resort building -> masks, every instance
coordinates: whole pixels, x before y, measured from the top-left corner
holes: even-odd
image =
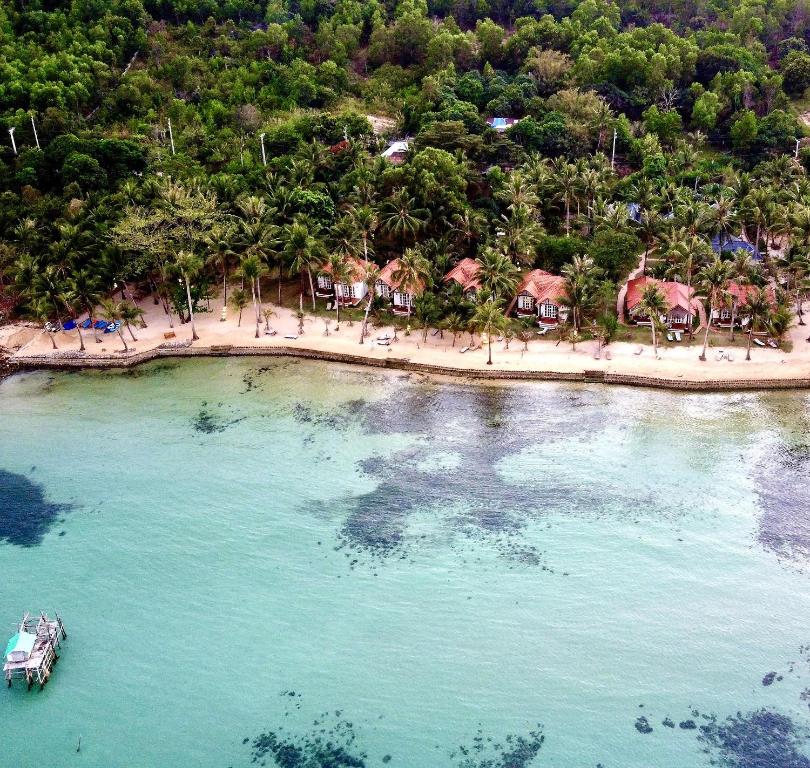
[[[696,314],[700,314],[699,303],[694,297],[694,289],[682,283],[658,280],[647,276],[643,276],[628,281],[625,299],[625,307],[628,318],[634,323],[644,325],[650,323],[649,318],[641,311],[640,307],[645,287],[649,285],[655,285],[663,296],[666,304],[666,314],[661,316],[661,321],[665,323],[668,328],[678,330],[688,329],[691,325]]]
[[[511,128],[519,122],[519,119],[506,117],[489,117],[486,121],[489,127],[499,133],[504,132]]]
[[[560,321],[565,322],[569,311],[563,304],[565,293],[565,279],[540,269],[535,269],[525,275],[518,287],[517,292],[507,311],[508,314],[514,312],[519,318],[537,316],[539,325],[547,327],[555,327]]]
[[[395,165],[400,165],[405,161],[409,148],[409,141],[406,139],[394,141],[384,150],[381,156],[389,162]]]
[[[472,300],[480,288],[480,283],[478,279],[479,265],[477,261],[471,258],[464,258],[457,263],[444,277],[442,282],[449,284],[454,282],[460,285],[466,297]]]
[[[744,239],[737,237],[716,235],[711,242],[712,249],[718,254],[728,254],[733,256],[737,251],[743,251],[749,254],[753,261],[763,261],[762,255],[756,246]]]
[[[424,290],[424,285],[416,286],[413,292],[402,290],[400,281],[395,280],[394,276],[399,268],[400,259],[393,259],[383,267],[375,284],[375,291],[377,295],[391,302],[394,314],[407,314],[412,307],[415,300]]]
[[[733,308],[736,303],[735,326],[745,328],[751,320],[741,308],[747,303],[750,296],[756,293],[758,288],[752,285],[742,285],[731,280],[726,287],[729,299],[723,306],[712,309],[711,323],[716,326],[730,328]],[[772,288],[768,288],[766,292],[768,300],[772,307],[776,307],[776,298]]]
[[[349,256],[346,260],[350,282],[342,282],[335,284],[332,278],[332,270],[328,263],[322,267],[317,276],[315,295],[320,298],[331,298],[336,297],[342,306],[353,306],[359,304],[366,295],[368,291],[365,280],[365,270],[362,262]]]

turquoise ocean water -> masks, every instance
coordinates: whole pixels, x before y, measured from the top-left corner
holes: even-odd
[[[645,390],[550,384],[477,386],[299,361],[228,359],[154,363],[132,371],[19,375],[0,383],[0,627],[6,640],[23,610],[59,610],[70,636],[46,690],[0,689],[0,763],[21,766],[282,766],[286,768],[433,766],[440,768],[696,768],[719,763],[740,768],[808,768],[810,750],[810,397],[807,393],[677,394]]]

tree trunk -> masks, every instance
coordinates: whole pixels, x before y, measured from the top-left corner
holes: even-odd
[[[657,341],[654,318],[650,318],[651,323],[651,327],[652,337],[654,353],[657,358]]]
[[[47,332],[50,339],[52,343],[52,346],[54,350],[58,349],[58,348],[55,341],[55,335],[49,332]]]
[[[706,352],[708,340],[708,336],[711,323],[711,318],[713,315],[713,304],[710,302],[709,306],[710,310],[707,319],[703,345],[702,351],[700,357],[699,355],[699,360],[706,361]]]
[[[750,352],[753,330],[753,320],[749,329],[747,341],[746,352],[746,361],[750,361]]]
[[[85,351],[85,347],[83,337],[83,335],[81,331],[81,329],[77,324],[77,330],[79,335],[80,341],[80,351]]]
[[[311,269],[307,266],[307,272],[311,293],[312,309],[313,313],[316,309],[316,303]]]
[[[491,333],[492,332],[488,333],[488,358],[487,363],[488,365],[492,365],[491,343]]]
[[[124,351],[128,353],[129,349],[125,339],[121,331],[120,327],[119,326],[118,334],[124,346]]]
[[[136,337],[135,337],[130,324],[129,321],[125,321],[126,327],[128,331],[129,331],[132,338],[133,342],[137,342],[138,341]]]
[[[260,325],[260,319],[259,308],[257,303],[256,288],[256,279],[251,281],[252,296],[252,300],[254,308],[256,322],[255,335],[255,339],[260,337],[259,329]]]
[[[565,213],[566,219],[566,237],[570,237],[570,200],[566,195],[566,215]]]
[[[223,267],[223,297],[224,306],[227,307],[227,263]]]
[[[735,339],[735,326],[737,303],[735,299],[732,302],[731,327],[730,340],[733,342]]]
[[[238,327],[241,327],[241,325],[242,309],[241,306],[239,310],[238,321]]]
[[[192,329],[192,340],[194,341],[198,340],[195,327],[193,311],[193,307],[190,290],[190,283],[187,277],[184,275],[185,284],[186,286],[187,300],[188,304],[190,321]]]
[[[361,329],[361,333],[360,344],[364,344],[364,338],[366,334],[367,325],[371,307],[373,302],[374,294],[373,290],[369,292],[369,297],[364,315]]]
[[[801,291],[798,286],[798,282],[797,280],[796,300],[796,304],[798,320],[798,325],[805,325],[803,318],[803,314],[801,302]]]

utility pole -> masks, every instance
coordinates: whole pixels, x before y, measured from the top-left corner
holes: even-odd
[[[171,121],[172,120],[168,119],[168,128],[172,155],[175,155],[175,147],[173,139],[173,135]]]
[[[260,136],[261,149],[263,165],[265,166],[267,165],[265,149],[264,142],[265,133],[261,133]]]
[[[15,127],[12,127],[7,130],[10,136],[13,151],[14,155],[18,154],[15,140],[14,135]]]
[[[611,170],[614,170],[615,166],[615,156],[617,136],[617,131],[614,127],[613,136],[612,147],[611,166]]]
[[[34,136],[37,149],[41,150],[40,144],[39,142],[37,130],[36,128],[33,113],[30,117]]]

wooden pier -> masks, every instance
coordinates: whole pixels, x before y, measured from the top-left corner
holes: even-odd
[[[41,612],[37,618],[33,618],[26,612],[19,626],[17,634],[12,637],[6,649],[3,669],[8,686],[11,687],[14,678],[23,678],[27,683],[29,691],[35,683],[39,683],[41,690],[47,682],[58,659],[57,650],[61,648],[61,641],[66,639],[67,635],[61,618],[56,613],[54,620]]]

